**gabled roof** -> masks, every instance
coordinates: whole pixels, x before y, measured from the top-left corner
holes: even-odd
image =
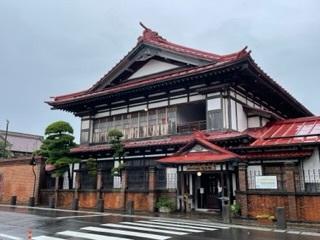
[[[77,98],[81,96],[89,96],[94,93],[102,92],[105,90],[114,89],[114,86],[110,85],[110,81],[117,72],[122,71],[133,57],[135,55],[145,47],[151,47],[159,49],[168,51],[174,54],[177,54],[181,56],[190,57],[198,60],[202,60],[202,64],[193,66],[186,67],[188,68],[183,67],[173,71],[169,71],[162,75],[170,76],[173,72],[178,74],[182,76],[190,70],[192,72],[197,70],[197,67],[200,67],[199,71],[201,71],[201,66],[208,65],[207,67],[211,67],[218,66],[234,61],[238,60],[244,56],[250,53],[246,51],[246,47],[241,50],[237,52],[225,55],[220,55],[191,48],[176,44],[169,41],[164,38],[154,31],[140,23],[144,30],[142,34],[138,39],[137,45],[106,74],[97,82],[93,86],[87,90],[55,97],[54,98],[54,102],[49,102],[50,105],[63,100],[71,100]],[[156,79],[157,74],[155,75],[150,75]],[[121,83],[115,86],[120,87]],[[141,79],[137,79],[140,81]],[[121,87],[119,90],[121,91]]]
[[[43,137],[41,136],[23,133],[13,132],[9,131],[7,136],[7,140],[9,145],[9,149],[12,151],[17,152],[31,153],[39,149],[42,143]],[[4,139],[6,132],[2,130],[0,130],[0,139]]]
[[[195,132],[191,141],[179,150],[178,152],[171,156],[160,159],[158,162],[165,164],[187,164],[204,163],[223,162],[236,159],[241,159],[238,155],[220,147],[206,140],[206,136],[201,132]],[[192,149],[199,144],[198,150]]]
[[[72,102],[84,99],[97,97],[111,94],[128,90],[141,87],[142,86],[150,85],[161,82],[161,83],[175,79],[211,71],[221,69],[242,60],[246,56],[242,56],[238,58],[239,59],[209,64],[204,66],[187,68],[187,69],[176,69],[167,72],[146,77],[132,81],[125,82],[121,84],[114,86],[106,88],[100,91],[91,92],[85,91],[80,92],[56,97],[54,97],[54,101],[47,102],[53,106],[58,105],[64,103]]]
[[[250,147],[260,147],[267,146],[286,145],[309,144],[320,143],[320,116],[316,117],[308,117],[300,118],[278,121],[268,125],[262,129],[259,130],[255,135],[258,139],[252,143]]]

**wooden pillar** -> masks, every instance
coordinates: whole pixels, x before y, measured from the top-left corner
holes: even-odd
[[[155,197],[156,180],[155,169],[154,167],[150,167],[149,169],[148,180],[148,207],[150,212],[154,212],[155,206]]]
[[[180,175],[180,181],[181,197],[181,211],[185,211],[186,210],[185,201],[185,183],[184,174],[181,170]]]
[[[288,214],[289,220],[293,221],[298,220],[297,211],[297,205],[295,193],[296,189],[295,188],[295,168],[296,168],[294,163],[286,163],[284,168],[285,174],[284,178],[285,182],[285,189],[288,193],[288,206],[287,211],[288,209]]]
[[[58,195],[59,185],[59,181],[60,177],[58,176],[56,176],[55,179],[55,187],[54,202],[54,206],[56,209],[58,205],[58,201],[59,193]]]
[[[244,217],[248,217],[248,201],[247,192],[248,188],[247,173],[247,163],[245,162],[240,162],[238,168],[238,175],[239,187],[236,198],[241,207],[241,215]]]

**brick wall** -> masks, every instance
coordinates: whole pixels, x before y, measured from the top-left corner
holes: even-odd
[[[35,178],[30,164],[31,158],[21,158],[17,159],[0,160],[0,203],[9,203],[11,196],[17,196],[17,204],[27,204],[31,196],[32,198]],[[37,164],[34,168],[36,174],[35,193],[36,197],[38,193],[39,185],[39,178],[41,169],[43,169],[43,163],[41,159],[37,159]],[[37,196],[36,200],[37,202]]]
[[[320,195],[307,195],[297,194],[292,196],[295,200],[296,204],[293,207],[289,202],[289,198],[291,195],[281,194],[273,194],[271,195],[266,193],[264,194],[247,194],[248,202],[248,216],[254,218],[258,215],[263,214],[268,214],[275,215],[276,209],[278,207],[284,207],[285,209],[287,219],[294,221],[309,222],[320,222],[320,211],[318,210],[320,207]],[[296,218],[294,219],[291,217],[294,215],[289,216],[291,211],[296,211]]]

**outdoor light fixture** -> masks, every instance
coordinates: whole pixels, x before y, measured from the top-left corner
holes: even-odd
[[[143,110],[147,112],[148,110],[148,108],[143,108],[145,109]]]
[[[200,177],[202,174],[202,172],[197,172],[197,176]]]

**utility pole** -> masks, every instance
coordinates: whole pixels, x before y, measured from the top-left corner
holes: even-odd
[[[3,157],[5,157],[6,153],[7,139],[8,135],[9,121],[10,120],[6,120],[6,128],[4,142],[3,153]]]

